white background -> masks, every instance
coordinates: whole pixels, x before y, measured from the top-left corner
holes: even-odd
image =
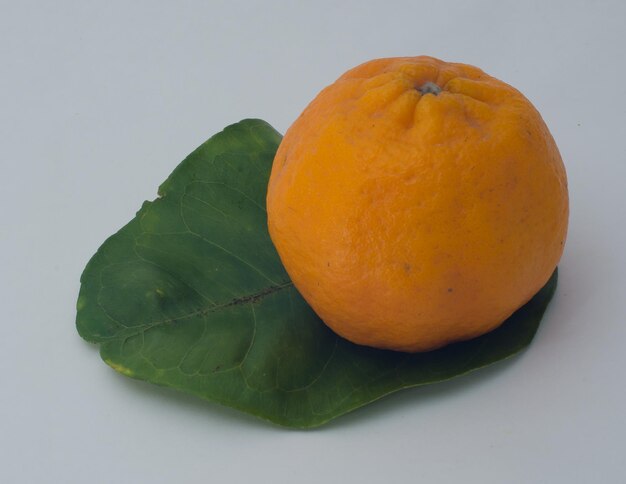
[[[626,482],[625,446],[626,420],[625,222],[626,134],[625,4],[621,2],[565,1],[377,1],[253,2],[219,1],[126,1],[0,1],[0,294],[1,300],[0,481],[4,483],[136,483],[255,482],[602,483]],[[571,198],[570,232],[561,265],[559,289],[532,346],[519,357],[447,383],[401,392],[313,431],[290,431],[188,396],[122,377],[101,362],[95,347],[82,341],[73,327],[80,272],[100,244],[134,215],[143,200],[156,197],[156,187],[192,149],[228,124],[246,117],[261,117],[283,132],[320,89],[355,64],[377,57],[421,54],[473,64],[520,89],[540,110],[557,141],[568,170]]]

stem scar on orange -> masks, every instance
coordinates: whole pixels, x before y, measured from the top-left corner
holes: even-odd
[[[472,66],[422,56],[372,60],[352,69],[319,93],[287,131],[275,157],[268,188],[267,203],[269,232],[286,269],[301,294],[329,327],[344,338],[362,345],[411,352],[431,350],[456,341],[472,338],[496,328],[546,283],[562,255],[568,221],[568,197],[566,173],[557,147],[538,111],[518,90]]]

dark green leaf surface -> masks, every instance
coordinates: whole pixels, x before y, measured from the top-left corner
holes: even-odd
[[[296,291],[281,264],[266,229],[265,196],[272,160],[281,138],[271,126],[261,120],[244,120],[218,133],[186,158],[159,189],[159,199],[145,203],[134,219],[104,243],[89,262],[81,278],[81,289],[78,301],[77,328],[83,339],[100,344],[101,356],[108,365],[128,376],[179,389],[241,410],[282,425],[297,427],[314,427],[399,389],[445,380],[512,355],[530,343],[556,286],[556,271],[545,287],[498,329],[482,337],[428,353],[408,354],[360,347],[341,339],[326,327]]]

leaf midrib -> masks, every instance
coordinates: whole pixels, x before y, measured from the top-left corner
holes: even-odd
[[[254,293],[243,296],[239,296],[221,304],[215,305],[197,310],[174,318],[170,318],[136,326],[126,326],[120,331],[110,338],[110,340],[122,339],[126,339],[134,335],[147,331],[151,329],[169,324],[175,323],[199,316],[203,316],[230,307],[247,304],[254,304],[270,295],[293,286],[293,281],[282,284],[270,286]],[[100,303],[98,303],[110,319],[110,317]],[[121,324],[118,320],[114,322]]]

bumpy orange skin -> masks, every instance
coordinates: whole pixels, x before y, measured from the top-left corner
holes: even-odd
[[[328,326],[351,342],[375,347],[412,352],[431,350],[455,341],[472,338],[494,329],[545,285],[561,256],[567,231],[568,201],[566,173],[556,145],[539,113],[519,91],[474,67],[425,57],[378,59],[353,68],[319,94],[288,130],[275,157],[268,190],[267,204],[270,235],[287,270],[299,291]],[[421,94],[418,88],[430,80],[442,88],[439,94]]]

